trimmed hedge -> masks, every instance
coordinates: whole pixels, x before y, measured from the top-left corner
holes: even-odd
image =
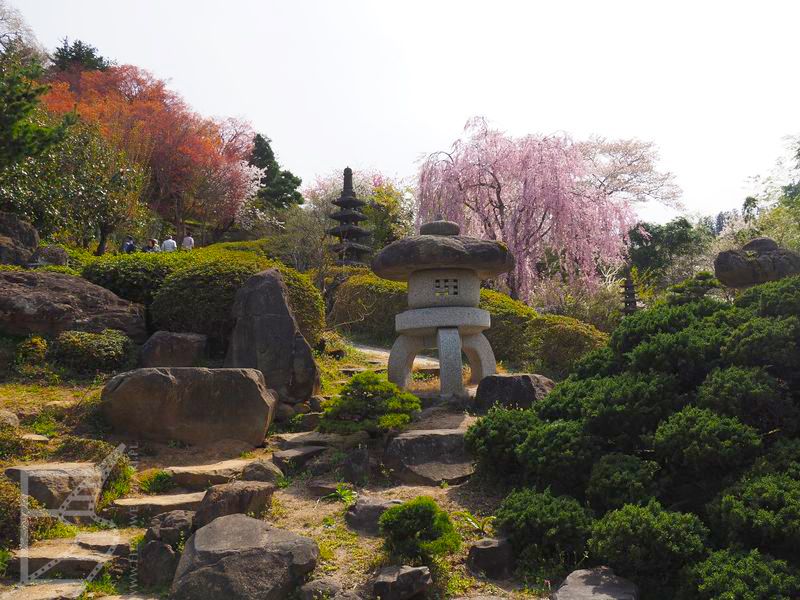
[[[594,464],[587,487],[586,494],[592,507],[601,513],[620,508],[627,504],[644,504],[656,494],[657,488],[655,480],[655,476],[659,469],[658,463],[630,455],[618,453],[613,453],[604,456]]]
[[[395,338],[394,323],[394,315],[407,310],[407,286],[403,283],[383,279],[368,273],[350,277],[337,288],[330,318],[332,324],[352,334],[378,342],[385,342]]]
[[[270,261],[255,254],[227,252],[217,256],[180,269],[168,276],[155,295],[151,308],[154,324],[159,328],[175,331],[201,333],[207,335],[218,351],[225,347],[233,325],[231,312],[236,292],[252,275],[269,268],[276,268],[281,274],[288,290],[290,305],[303,335],[312,346],[316,344],[324,327],[324,310],[321,296],[308,277],[282,264]]]

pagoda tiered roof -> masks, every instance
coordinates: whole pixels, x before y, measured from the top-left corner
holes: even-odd
[[[349,167],[344,170],[343,187],[340,197],[332,202],[341,209],[329,215],[331,219],[338,221],[339,225],[327,230],[327,233],[338,238],[339,242],[330,248],[337,254],[337,264],[344,265],[365,265],[364,257],[371,251],[370,247],[357,241],[367,237],[371,235],[370,231],[357,224],[368,219],[360,210],[367,203],[357,198],[353,186],[352,171]]]

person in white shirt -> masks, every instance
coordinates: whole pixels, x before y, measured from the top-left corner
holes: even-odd
[[[165,252],[174,252],[177,248],[177,244],[171,235],[168,235],[164,241],[161,246],[161,250]]]
[[[186,235],[182,242],[182,249],[187,250],[191,250],[194,248],[195,242],[192,236],[191,237],[191,232],[187,231]]]

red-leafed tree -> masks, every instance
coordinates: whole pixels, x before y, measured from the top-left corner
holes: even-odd
[[[556,264],[567,277],[580,278],[590,283],[597,280],[599,264],[619,263],[625,256],[625,237],[633,221],[629,202],[643,198],[645,189],[658,196],[658,186],[674,195],[671,175],[655,172],[652,146],[630,142],[612,145],[604,140],[579,144],[564,136],[535,136],[512,137],[489,127],[484,119],[476,118],[467,123],[464,137],[456,141],[450,150],[431,154],[422,164],[419,175],[418,218],[424,221],[439,215],[460,223],[463,233],[503,241],[517,258],[516,268],[505,278],[512,297],[527,298],[544,272]]]
[[[180,96],[167,88],[166,83],[146,71],[131,65],[110,66],[103,70],[81,71],[77,84],[72,73],[69,81],[59,81],[59,73],[52,74],[53,84],[44,101],[49,110],[59,113],[75,109],[82,119],[99,124],[104,135],[133,159],[145,165],[150,176],[145,195],[148,205],[175,225],[179,237],[183,235],[187,218],[202,219],[216,228],[228,228],[238,208],[254,192],[250,182],[254,175],[253,169],[246,164],[252,148],[253,131],[246,123],[231,120],[220,121],[204,118],[192,111]]]

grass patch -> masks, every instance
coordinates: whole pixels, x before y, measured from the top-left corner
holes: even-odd
[[[153,469],[138,474],[137,479],[137,483],[139,490],[150,495],[163,493],[169,491],[175,487],[173,476],[166,471]]]
[[[52,414],[48,412],[40,413],[29,426],[34,433],[51,438],[56,436],[60,433],[61,427],[60,425]]]
[[[54,519],[47,527],[41,529],[37,537],[42,540],[50,539],[73,538],[80,532],[80,528],[76,525],[64,522],[58,519]]]
[[[314,357],[320,371],[322,387],[321,395],[335,395],[339,393],[343,384],[349,378],[341,373],[341,369],[345,368],[364,367],[372,366],[368,363],[369,357],[364,353],[347,344],[342,347],[344,351],[344,356],[339,359],[333,357],[323,352],[315,352]]]
[[[122,592],[117,581],[113,578],[109,572],[104,570],[100,575],[86,585],[84,592],[79,596],[79,600],[87,600],[105,596],[117,595]]]
[[[51,402],[70,402],[77,403],[85,399],[94,392],[98,394],[102,387],[100,383],[47,385],[17,382],[0,383],[0,407],[16,412],[20,408],[30,409],[43,406]]]

